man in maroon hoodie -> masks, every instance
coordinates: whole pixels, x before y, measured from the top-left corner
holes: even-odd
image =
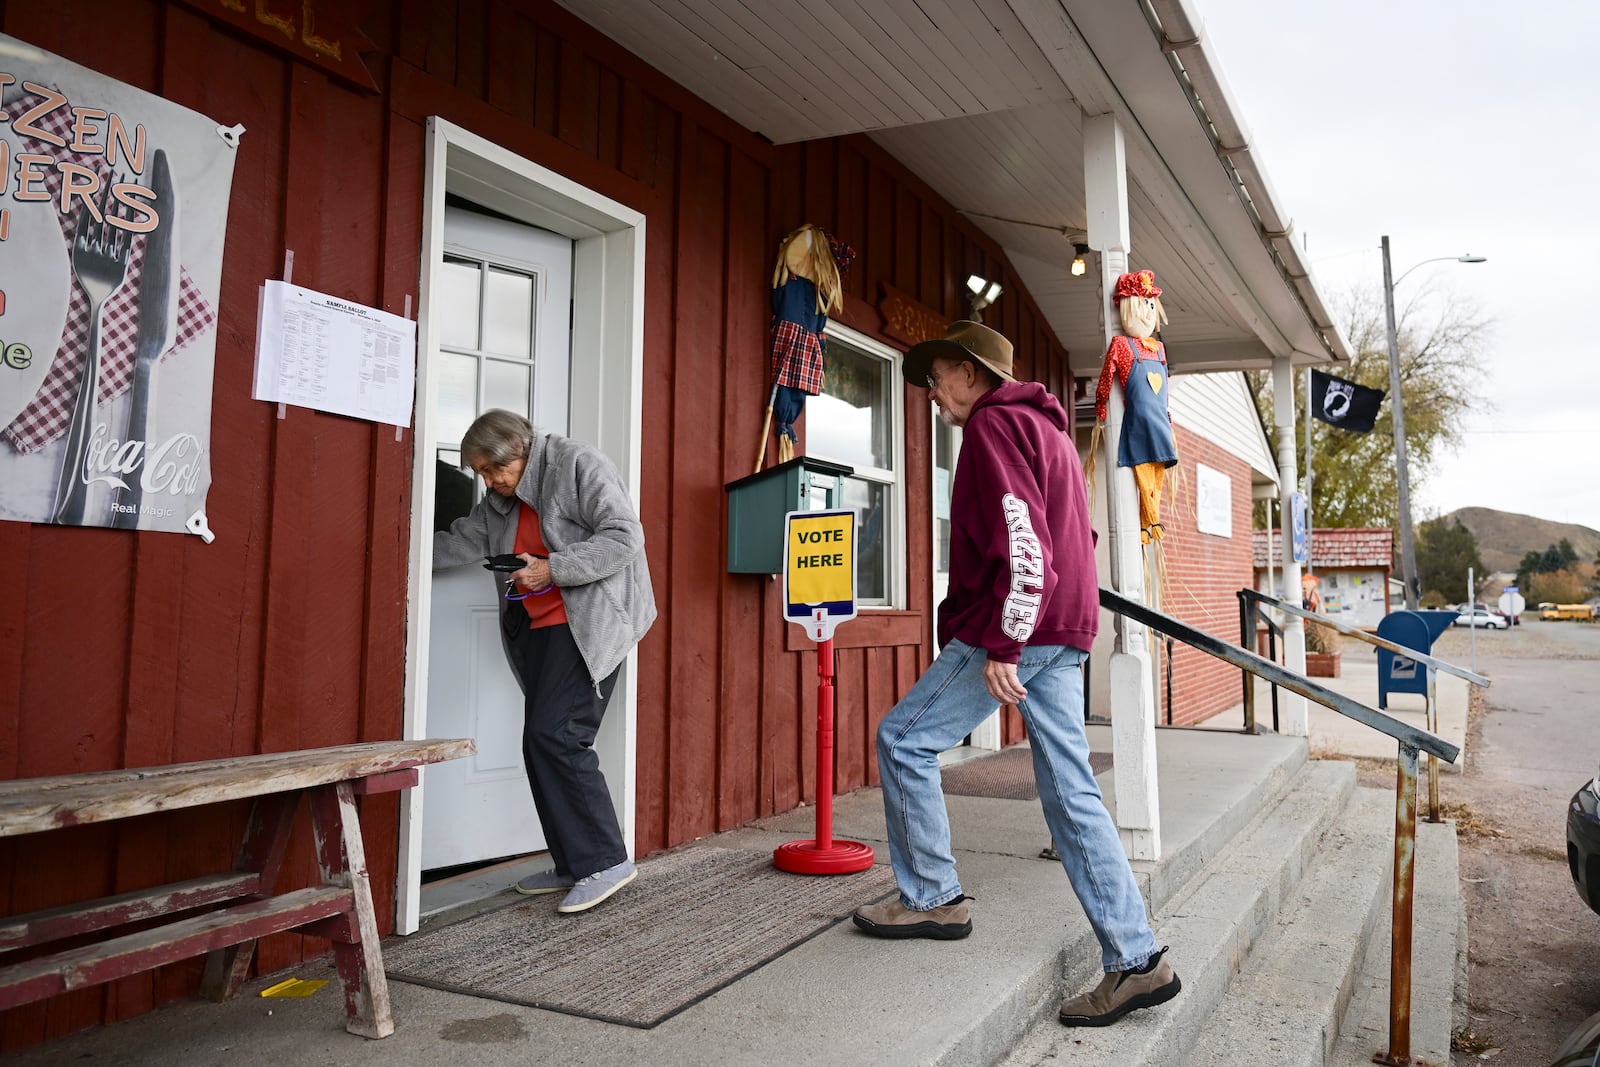
[[[1015,704],[1026,721],[1041,802],[1063,866],[1101,944],[1105,978],[1095,989],[1065,1001],[1058,1016],[1065,1025],[1108,1025],[1131,1011],[1170,1000],[1182,987],[1150,929],[1142,897],[1090,767],[1080,666],[1092,645],[1098,622],[1098,585],[1085,481],[1062,405],[1039,384],[1013,379],[1011,342],[977,322],[959,321],[942,338],[913,346],[902,364],[907,382],[926,386],[942,420],[965,431],[951,495],[951,586],[938,614],[939,655],[929,669],[879,725],[877,751],[891,857],[900,899],[857,909],[853,922],[868,934],[888,938],[961,939],[971,932],[970,910],[955,871],[938,754],[958,743],[1000,704]]]

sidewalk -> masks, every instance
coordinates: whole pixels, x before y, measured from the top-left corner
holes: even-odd
[[[61,1039],[14,1058],[15,1063],[299,1065],[304,1064],[752,1064],[955,1064],[993,1062],[1010,1047],[1022,1027],[1064,993],[1091,985],[1099,970],[1098,948],[1059,864],[1038,858],[1049,837],[1038,802],[950,796],[953,840],[966,892],[973,896],[974,934],[960,942],[883,942],[862,935],[847,921],[841,922],[648,1031],[390,981],[397,1032],[386,1040],[368,1041],[346,1034],[337,981],[305,1000],[260,999],[259,990],[286,977],[333,978],[327,964],[312,964],[258,979],[237,999],[223,1004],[187,1000],[132,1020]],[[1297,738],[1161,729],[1156,736],[1164,860],[1134,866],[1155,913],[1228,842],[1306,760],[1306,745]],[[814,810],[807,807],[676,849],[774,848],[813,831]],[[836,799],[835,834],[872,844],[880,864],[888,862],[879,790],[865,789]],[[1110,727],[1090,726],[1094,750],[1110,751]],[[1114,767],[1099,776],[1100,788],[1114,805]]]

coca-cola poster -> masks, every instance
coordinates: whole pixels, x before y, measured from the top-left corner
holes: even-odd
[[[205,509],[211,477],[211,407],[219,285],[235,152],[240,130],[0,34],[0,337],[0,520],[192,533],[212,540]]]

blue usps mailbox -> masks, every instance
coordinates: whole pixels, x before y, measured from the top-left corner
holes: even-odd
[[[1435,641],[1454,621],[1457,613],[1448,611],[1403,610],[1390,613],[1381,620],[1377,629],[1377,636],[1429,655]],[[1386,710],[1388,694],[1392,692],[1427,694],[1427,670],[1417,661],[1380,648],[1378,652],[1378,707]]]

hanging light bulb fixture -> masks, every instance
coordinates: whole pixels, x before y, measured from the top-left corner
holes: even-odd
[[[1089,246],[1085,243],[1074,243],[1075,256],[1071,263],[1070,272],[1075,277],[1083,276],[1087,269],[1085,257],[1089,250]]]
[[[969,275],[966,285],[972,321],[982,322],[982,311],[996,300],[1003,289],[999,281],[992,282],[980,275]]]

